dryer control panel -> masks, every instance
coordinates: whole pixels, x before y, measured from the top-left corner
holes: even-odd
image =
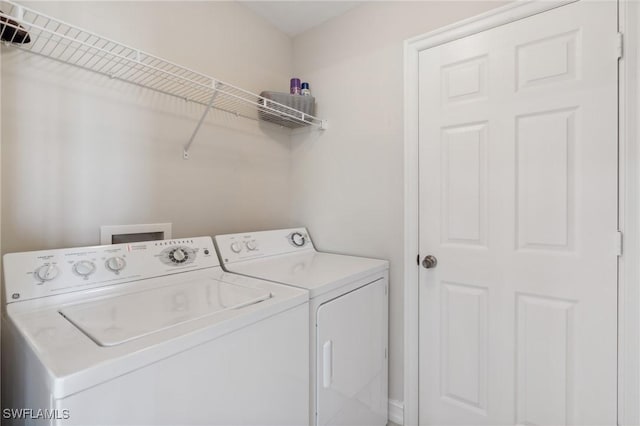
[[[5,254],[4,259],[5,293],[6,304],[14,302],[116,284],[207,268],[220,266],[211,237],[187,238],[87,247]]]
[[[224,264],[278,255],[296,253],[294,252],[314,251],[315,249],[306,228],[293,228],[289,229],[231,234],[214,236],[217,249],[221,259]]]

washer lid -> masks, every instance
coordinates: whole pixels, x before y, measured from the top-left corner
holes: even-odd
[[[111,297],[105,299],[64,307],[58,312],[100,346],[114,346],[181,324],[226,311],[252,305],[271,298],[272,294],[267,290],[223,282],[212,278],[201,278],[179,284],[130,294]]]

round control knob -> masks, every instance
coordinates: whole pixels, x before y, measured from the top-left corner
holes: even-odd
[[[59,274],[59,270],[57,266],[53,264],[46,264],[41,266],[34,271],[35,277],[43,282],[52,280],[56,278]]]
[[[306,242],[306,239],[304,235],[298,232],[292,233],[290,239],[294,246],[300,247],[304,246]]]
[[[181,262],[182,261],[186,258],[186,254],[183,250],[178,248],[179,249],[174,250],[172,254],[173,258],[177,261]]]
[[[93,262],[86,260],[82,260],[77,262],[73,265],[73,271],[77,274],[85,278],[92,274],[96,271],[96,266]]]
[[[169,253],[169,259],[174,263],[183,263],[187,261],[189,257],[188,253],[182,248],[176,248]]]
[[[245,244],[247,248],[249,251],[253,251],[257,249],[257,244],[255,240],[251,240],[253,241],[247,241]]]
[[[105,264],[106,268],[113,272],[117,273],[125,268],[126,264],[126,261],[121,257],[115,256],[117,257],[112,257],[108,259],[107,260]]]
[[[240,253],[242,249],[242,247],[240,243],[236,241],[237,242],[233,242],[230,247],[233,252],[236,253]]]

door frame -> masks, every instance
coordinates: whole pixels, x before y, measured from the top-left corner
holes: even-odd
[[[619,67],[619,207],[619,228],[624,234],[623,256],[619,257],[618,276],[618,425],[635,425],[640,423],[640,145],[640,84],[638,74],[640,70],[640,1],[619,0],[618,5],[618,29],[624,36],[623,44],[624,50]],[[562,6],[579,0],[560,0],[551,2],[543,0],[515,1],[479,15],[405,41],[404,46],[404,227],[404,414],[404,425],[418,425],[419,417],[419,268],[416,261],[419,247],[419,96],[417,88],[419,84],[419,55],[421,51]]]

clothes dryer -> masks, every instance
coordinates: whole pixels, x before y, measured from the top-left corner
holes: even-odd
[[[220,235],[214,238],[223,268],[239,275],[263,279],[308,291],[310,295],[310,402],[311,412],[310,425],[362,425],[371,426],[387,424],[388,348],[388,262],[384,260],[317,252],[305,227],[270,231]]]

